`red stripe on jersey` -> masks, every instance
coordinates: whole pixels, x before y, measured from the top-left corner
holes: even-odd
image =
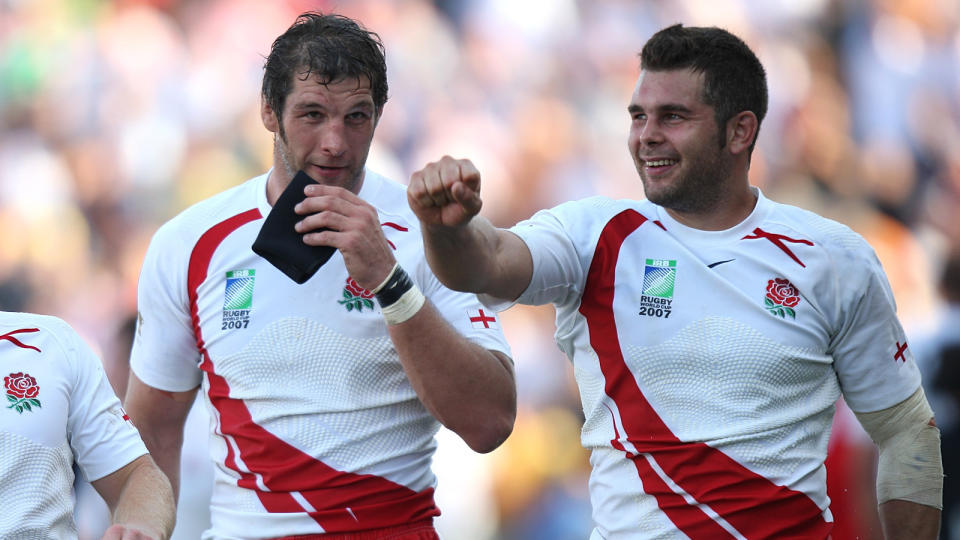
[[[8,332],[0,336],[0,340],[6,340],[21,348],[28,349],[32,349],[38,352],[42,352],[40,349],[32,345],[27,345],[13,337],[13,334],[38,332],[39,328],[26,328],[22,329],[19,329]]]
[[[613,307],[617,259],[624,240],[648,219],[631,209],[612,218],[601,234],[588,275],[580,309],[588,324],[591,345],[597,353],[605,381],[605,393],[616,403],[627,439],[639,453],[650,454],[668,478],[698,502],[708,506],[743,535],[749,538],[781,537],[786,534],[808,538],[827,538],[832,525],[823,520],[821,510],[807,495],[776,484],[748,469],[720,451],[700,442],[683,442],[674,435],[646,399],[626,364],[620,347]],[[655,497],[660,507],[681,531],[697,539],[694,529],[702,524],[690,522],[692,518],[709,519],[704,513],[700,516],[681,512],[676,505],[675,494],[652,469],[641,465],[634,458],[646,492]]]
[[[227,440],[225,465],[239,474],[238,486],[255,491],[267,511],[273,513],[306,512],[327,532],[341,532],[390,526],[440,515],[433,501],[433,488],[418,492],[380,477],[337,471],[280,439],[255,422],[243,401],[231,398],[229,383],[215,372],[213,362],[205,346],[199,321],[198,289],[207,276],[210,262],[216,249],[228,235],[244,224],[262,217],[258,209],[253,209],[223,221],[209,230],[200,238],[191,255],[188,273],[190,309],[198,348],[203,358],[200,368],[207,373],[210,400],[220,417],[219,434],[234,440],[246,469],[241,468],[232,444]],[[315,510],[308,512],[292,494],[297,491]]]
[[[613,425],[615,438],[610,441],[612,446],[616,449],[624,452],[627,458],[633,462],[643,483],[644,490],[648,493],[655,493],[658,505],[679,528],[692,538],[726,539],[733,537],[699,507],[687,503],[683,496],[674,492],[651,466],[645,456],[635,454],[627,450],[619,440],[619,432],[615,419]],[[605,407],[614,415],[612,409],[604,402]]]

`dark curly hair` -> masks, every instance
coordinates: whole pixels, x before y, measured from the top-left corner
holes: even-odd
[[[662,71],[688,68],[704,76],[703,101],[715,109],[715,119],[718,126],[724,126],[729,119],[743,111],[752,111],[758,119],[758,129],[767,111],[768,94],[765,70],[757,57],[741,39],[725,30],[714,27],[687,27],[677,24],[661,30],[652,36],[644,46],[640,54],[642,71]],[[751,154],[756,141],[756,137],[750,147]]]
[[[384,48],[378,34],[367,30],[353,19],[337,14],[324,14],[317,12],[306,12],[299,15],[293,24],[273,42],[270,53],[265,62],[261,94],[280,120],[286,99],[293,87],[293,77],[297,76],[304,80],[311,76],[319,77],[321,83],[326,84],[342,78],[367,78],[370,82],[373,100],[377,109],[381,109],[388,99],[388,89]]]

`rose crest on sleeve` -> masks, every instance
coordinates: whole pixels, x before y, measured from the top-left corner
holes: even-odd
[[[4,382],[7,398],[10,403],[7,408],[15,409],[20,415],[25,410],[32,411],[32,407],[41,407],[41,402],[36,398],[39,393],[39,387],[35,378],[23,372],[17,372],[4,377]]]
[[[779,316],[783,318],[788,315],[792,318],[796,318],[796,314],[793,308],[799,304],[800,300],[799,290],[788,280],[784,278],[776,278],[768,281],[766,289],[765,306],[772,314]]]

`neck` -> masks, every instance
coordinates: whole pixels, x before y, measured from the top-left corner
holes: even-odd
[[[747,218],[755,208],[758,197],[746,182],[742,188],[728,194],[709,208],[705,210],[687,211],[680,211],[668,208],[663,208],[671,217],[683,225],[696,229],[708,231],[717,231],[729,229],[737,225]]]
[[[274,206],[279,197],[289,184],[292,178],[284,169],[281,164],[281,167],[274,167],[270,173],[266,183],[266,194],[267,200],[270,206]]]

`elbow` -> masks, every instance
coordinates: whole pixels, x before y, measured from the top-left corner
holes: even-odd
[[[464,441],[473,451],[483,454],[489,453],[501,446],[507,439],[513,430],[516,414],[516,408],[511,411],[505,411],[500,414],[492,415],[476,423],[468,430],[462,430],[458,433]]]

